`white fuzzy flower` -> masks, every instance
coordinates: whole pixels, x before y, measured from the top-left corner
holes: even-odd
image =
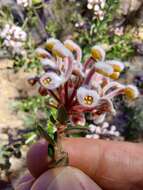
[[[96,128],[96,126],[92,124],[91,125],[90,123],[89,128],[91,132],[95,132]]]
[[[99,98],[99,96],[95,90],[91,90],[84,87],[80,87],[77,91],[77,98],[80,104],[83,106],[88,108],[92,108],[96,106],[98,102]]]
[[[99,11],[100,10],[100,6],[99,5],[95,5],[94,7],[94,11]]]
[[[26,7],[31,4],[31,1],[29,0],[17,0],[17,4],[22,6],[25,7]]]
[[[86,138],[91,139],[91,138],[95,139],[99,139],[101,137],[99,135],[95,134],[93,135],[86,135]]]
[[[86,138],[91,139],[89,138],[93,138],[93,135],[86,135]]]
[[[111,126],[111,131],[115,132],[116,130],[116,126],[112,125],[114,126]]]
[[[114,131],[114,135],[117,137],[121,136],[120,135],[120,132],[116,131],[115,133]]]
[[[49,73],[45,73],[40,79],[40,83],[43,87],[47,89],[52,90],[59,87],[61,85],[63,81],[62,77],[58,76],[56,73],[52,72],[47,72]]]
[[[104,10],[106,2],[106,0],[88,0],[87,7],[90,11],[91,10],[93,9],[94,13],[96,19],[103,20],[104,18]]]
[[[109,127],[109,123],[108,122],[104,122],[102,126],[103,129],[105,129]]]
[[[93,5],[89,3],[88,2],[87,7],[90,11],[93,7]]]
[[[102,114],[100,115],[96,115],[93,117],[95,125],[96,124],[98,124],[103,123],[103,122],[105,119],[106,114]]]
[[[122,36],[124,33],[124,27],[118,27],[114,29],[114,34],[118,36]]]
[[[96,127],[96,131],[95,129],[96,133],[96,134],[100,134],[101,132],[101,127]]]
[[[120,132],[118,131],[117,130],[116,126],[112,125],[111,127],[108,122],[104,122],[105,123],[101,123],[103,124],[101,125],[96,126],[98,125],[92,125],[94,124],[89,125],[89,129],[91,133],[91,134],[86,135],[86,138],[92,138],[97,139],[95,138],[99,139],[103,137],[105,138],[107,135],[108,140],[110,137],[118,137],[120,136]]]
[[[3,40],[3,45],[11,49],[13,53],[14,52],[20,54],[22,54],[19,52],[23,51],[23,47],[25,42],[26,42],[27,36],[27,34],[19,27],[15,25],[6,24],[2,31],[0,32],[0,36]]]
[[[96,126],[98,125],[92,125],[94,124],[89,125],[89,129],[91,133],[91,134],[86,135],[86,139],[87,138],[99,139],[103,137],[105,138],[107,135],[108,140],[110,137],[118,137],[120,136],[120,132],[118,131],[117,130],[116,126],[112,125],[111,127],[108,122],[104,122],[103,124],[99,126],[100,125]]]

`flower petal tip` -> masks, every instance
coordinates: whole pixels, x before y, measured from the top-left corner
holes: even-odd
[[[132,85],[128,85],[126,86],[124,91],[126,96],[130,99],[135,99],[139,97],[139,92],[136,86]]]
[[[104,61],[106,53],[105,53],[104,49],[100,46],[93,46],[91,50],[91,54],[93,58],[97,61]]]
[[[108,64],[112,66],[115,72],[119,72],[119,73],[123,71],[125,67],[124,63],[120,61],[114,60],[109,60],[105,62],[107,63],[105,64]]]
[[[45,44],[45,48],[46,48],[51,51],[52,51],[53,48],[55,44],[60,43],[62,43],[60,41],[54,38],[51,38],[47,39],[47,40]]]

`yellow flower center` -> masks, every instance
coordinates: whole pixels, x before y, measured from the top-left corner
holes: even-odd
[[[98,60],[102,59],[100,58],[102,57],[100,52],[98,51],[96,51],[95,54],[96,59]]]
[[[93,49],[92,51],[92,55],[95,60],[100,60],[102,57],[101,53],[100,52],[100,51]]]
[[[49,77],[45,78],[43,81],[44,85],[47,85],[53,80]]]
[[[88,105],[91,105],[93,102],[93,97],[91,96],[85,96],[84,99],[84,103]]]

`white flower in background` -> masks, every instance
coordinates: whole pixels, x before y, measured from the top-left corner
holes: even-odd
[[[29,7],[27,6],[31,5],[31,0],[17,0],[17,4],[22,6],[25,7]]]
[[[25,32],[18,26],[14,25],[6,24],[4,28],[0,33],[0,37],[4,40],[3,43],[3,45],[10,49],[11,49],[14,54],[21,54],[25,53],[25,51],[23,47],[25,42],[26,42],[27,36],[26,32]]]
[[[115,138],[121,136],[120,132],[118,131],[116,126],[112,125],[110,126],[108,122],[104,122],[101,126],[99,126],[92,124],[89,125],[89,129],[91,133],[91,134],[86,135],[86,138],[92,138],[96,139],[105,138]]]
[[[114,34],[118,36],[123,36],[124,32],[124,27],[118,27],[114,29]]]
[[[95,18],[100,19],[98,20],[103,20],[104,18],[104,11],[106,0],[88,0],[87,7],[89,10],[93,10],[94,12]]]
[[[76,28],[82,28],[84,25],[85,24],[84,21],[78,21],[80,22],[76,22],[75,25]]]
[[[87,136],[85,137],[90,139],[91,138],[96,139],[100,139],[100,136],[96,134],[93,134],[89,135],[85,135]]]

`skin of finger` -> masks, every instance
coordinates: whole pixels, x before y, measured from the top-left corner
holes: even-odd
[[[49,170],[39,177],[33,185],[31,189],[32,190],[71,190],[93,190],[101,190],[101,188],[93,181],[86,175],[81,171],[75,168],[67,167],[64,167],[60,168],[54,168]]]
[[[90,139],[82,138],[67,138],[63,140],[63,146],[66,152],[68,152],[69,158],[69,165],[80,169],[88,175],[102,187],[105,189],[117,190],[122,188],[127,190],[132,189],[134,190],[143,189],[143,145],[131,143],[119,142],[106,141]],[[32,160],[33,165],[27,166],[32,170],[35,166],[33,154],[29,159]],[[41,163],[40,158],[43,157],[40,150],[39,158],[39,173],[41,173],[40,168]],[[48,146],[48,143],[43,143],[43,146]],[[37,147],[36,152],[39,151]],[[46,172],[46,166],[45,169]]]
[[[35,178],[31,175],[29,171],[28,171],[23,175],[25,176],[23,176],[18,179],[19,180],[14,183],[17,185],[31,180],[35,180]]]
[[[117,142],[109,141],[96,140],[92,139],[80,138],[70,138],[63,141],[63,145],[64,149],[68,152],[69,158],[69,165],[76,167],[82,170],[101,186],[103,189],[116,190],[126,189],[127,190],[143,190],[143,145],[132,143]]]
[[[35,178],[31,175],[29,171],[25,171],[27,172],[23,175],[25,176],[20,177],[13,185],[15,190],[29,190],[30,189],[32,185],[35,180]]]
[[[32,179],[27,179],[29,178],[25,179],[23,180],[25,181],[20,181],[15,187],[14,189],[17,190],[30,190],[34,182],[34,179],[30,178]]]
[[[30,149],[30,151],[28,151],[27,156],[27,165],[30,172],[35,178],[39,177],[41,174],[47,170],[48,170],[48,163],[50,162],[50,158],[48,156],[48,142],[43,139],[42,139],[37,143],[32,145]]]

